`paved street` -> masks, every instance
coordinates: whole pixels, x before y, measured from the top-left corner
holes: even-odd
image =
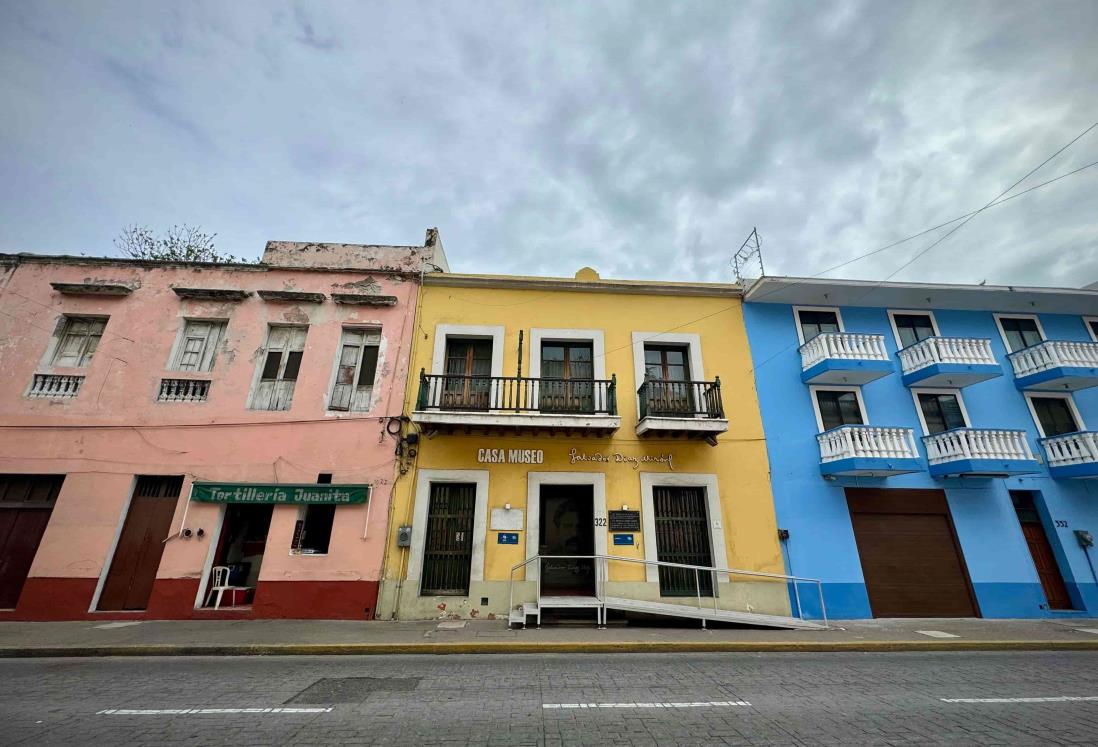
[[[332,744],[540,745],[909,744],[1095,743],[1098,733],[1098,654],[1079,652],[965,653],[596,655],[159,658],[0,660],[0,744],[229,744],[233,745]],[[957,700],[1024,699],[1007,702],[946,702]]]

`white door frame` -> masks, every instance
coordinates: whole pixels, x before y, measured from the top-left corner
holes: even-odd
[[[605,474],[600,472],[538,472],[530,471],[528,477],[527,510],[525,548],[525,556],[528,561],[537,555],[540,535],[540,493],[542,485],[591,485],[593,489],[593,518],[606,516]],[[607,555],[607,528],[595,526],[594,531],[595,555]],[[526,570],[526,580],[534,580],[538,578],[538,563],[531,563]]]
[[[658,486],[685,487],[702,487],[705,492],[713,565],[718,568],[728,568],[728,563],[717,474],[704,473],[678,473],[672,474],[648,472],[641,472],[641,484],[642,514],[645,560],[654,562],[658,560],[658,551],[656,535],[654,509],[654,488]],[[658,582],[658,567],[654,565],[646,565],[646,581],[651,582]],[[717,573],[717,581],[728,581],[728,574]]]
[[[419,584],[422,571],[431,487],[432,483],[472,483],[476,484],[470,575],[470,584],[484,580],[484,573],[489,475],[489,470],[440,470],[420,469],[417,474],[411,541],[409,553],[406,582],[414,582],[416,586],[416,595],[420,597]]]

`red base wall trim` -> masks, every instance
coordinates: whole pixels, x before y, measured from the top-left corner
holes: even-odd
[[[124,620],[145,619],[373,619],[379,590],[378,581],[261,581],[257,586],[253,606],[244,608],[194,609],[199,586],[199,579],[156,579],[146,611],[88,612],[98,579],[74,578],[38,578],[27,579],[16,610],[0,611],[0,621]]]

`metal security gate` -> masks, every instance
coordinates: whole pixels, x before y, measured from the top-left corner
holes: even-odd
[[[473,540],[472,534],[476,494],[476,484],[461,484],[438,483],[431,484],[420,595],[467,595],[469,591],[470,570]]]
[[[657,544],[657,560],[662,561],[701,566],[713,566],[705,492],[702,488],[688,487],[657,487],[653,491],[655,524]],[[693,570],[662,567],[658,568],[661,596],[696,596],[699,592],[703,596],[713,596],[712,573],[699,571],[696,577]]]

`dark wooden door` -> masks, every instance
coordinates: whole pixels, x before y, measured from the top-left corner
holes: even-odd
[[[15,608],[51,515],[53,507],[65,476],[57,475],[0,475],[0,609],[11,609]]]
[[[22,509],[0,508],[0,609],[10,609],[15,608],[51,514],[51,509]]]
[[[543,412],[589,413],[594,411],[593,356],[592,344],[588,342],[547,342],[542,345],[541,360],[541,380],[539,384],[539,409]]]
[[[1072,609],[1072,603],[1052,547],[1036,507],[1033,495],[1026,491],[1010,491],[1012,501],[1050,609]]]
[[[915,490],[848,488],[846,494],[867,591],[874,617],[978,617],[977,607],[959,544],[956,537],[944,491],[937,490]]]
[[[690,415],[696,412],[689,365],[689,348],[685,346],[667,345],[644,345],[647,409],[648,414],[655,416],[663,415],[672,416]]]
[[[98,609],[103,611],[142,610],[146,608],[159,565],[182,485],[182,477],[143,476],[138,478],[137,483],[98,604]]]
[[[546,485],[541,488],[539,510],[539,554],[545,556],[594,556],[593,488],[588,485]],[[574,557],[549,558],[541,560],[541,590],[544,595],[594,595],[596,585],[594,560]]]
[[[709,524],[705,493],[702,488],[656,486],[653,492],[653,501],[657,546],[657,560],[699,566],[712,566],[712,557]],[[662,596],[696,596],[699,592],[703,596],[713,596],[712,574],[708,572],[659,566],[660,591]]]
[[[484,410],[490,408],[491,386],[492,340],[463,339],[448,339],[446,348],[445,377],[440,405],[442,409],[471,410]]]
[[[467,595],[469,591],[476,491],[476,484],[435,483],[431,485],[426,532],[421,589],[422,595]]]

